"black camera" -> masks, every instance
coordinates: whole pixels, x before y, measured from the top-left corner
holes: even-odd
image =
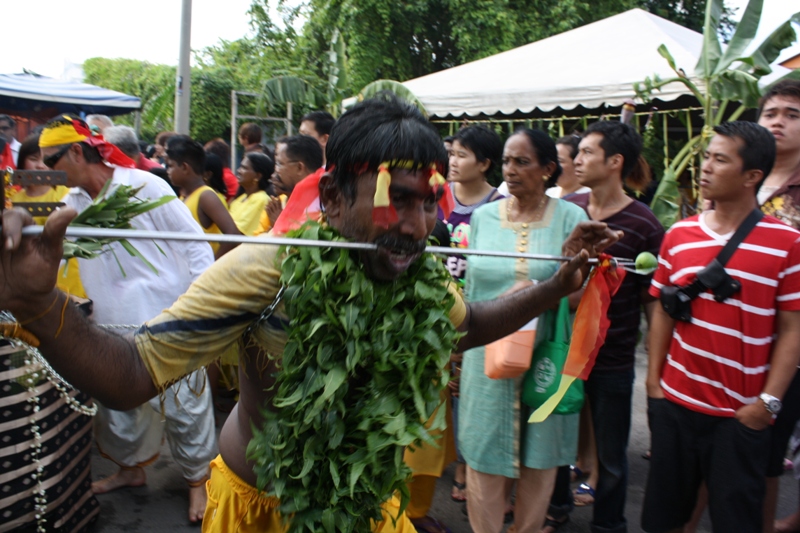
[[[660,301],[665,312],[671,317],[676,320],[690,322],[691,320],[691,302],[692,298],[687,294],[684,287],[674,286],[663,286],[660,292]]]
[[[704,291],[710,289],[714,296],[715,301],[722,302],[734,295],[741,289],[741,283],[730,276],[725,270],[723,265],[715,258],[711,263],[697,273],[695,282],[685,287],[675,286],[666,286],[661,289],[660,298],[662,306],[666,313],[674,319],[687,322],[691,322],[691,301]]]
[[[715,258],[710,264],[697,273],[697,279],[707,288],[711,290],[717,302],[722,302],[737,293],[741,288],[741,283],[730,276],[725,270],[722,264]]]

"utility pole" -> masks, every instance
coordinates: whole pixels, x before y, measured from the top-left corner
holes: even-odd
[[[180,134],[189,134],[190,105],[191,95],[191,69],[190,65],[191,17],[192,0],[182,0],[180,43],[179,60],[176,81],[174,125],[175,131]]]

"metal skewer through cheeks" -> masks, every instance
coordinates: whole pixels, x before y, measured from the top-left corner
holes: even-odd
[[[127,239],[166,240],[259,244],[340,248],[357,250],[374,251],[379,248],[374,244],[340,241],[326,241],[266,236],[251,237],[242,235],[208,234],[198,234],[141,230],[129,230],[76,227],[67,227],[65,236],[74,238]],[[469,255],[521,259],[557,261],[565,262],[574,259],[567,256],[484,250],[476,250],[434,246],[427,246],[426,252],[445,255]],[[644,274],[649,272],[635,270],[633,260],[625,258],[613,258],[614,264],[626,270]],[[43,226],[26,226],[22,231],[22,236],[32,236],[41,234]],[[597,258],[589,258],[589,264],[597,264]]]

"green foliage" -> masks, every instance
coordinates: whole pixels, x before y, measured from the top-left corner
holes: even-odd
[[[644,0],[599,0],[594,2],[575,0],[491,0],[477,3],[464,0],[413,0],[402,2],[386,0],[309,0],[290,12],[292,16],[284,18],[283,25],[294,21],[298,13],[307,14],[307,20],[297,40],[295,56],[306,72],[314,78],[328,79],[331,60],[329,53],[335,34],[340,33],[346,46],[349,95],[375,80],[388,79],[404,81],[504,51],[641,5]],[[264,40],[273,44],[277,38],[292,39],[287,30],[279,31],[268,15],[268,0],[255,0],[251,11],[253,28],[263,29]],[[285,7],[288,1],[277,4]]]
[[[706,0],[643,0],[641,7],[651,13],[672,21],[697,32],[702,32],[704,25]],[[737,25],[733,19],[734,11],[723,5],[720,14],[720,22],[718,34],[724,42],[728,42]]]
[[[131,221],[134,217],[156,208],[175,199],[175,196],[165,196],[155,200],[142,200],[135,196],[142,187],[136,188],[130,186],[120,185],[116,187],[107,195],[111,183],[110,179],[103,187],[90,206],[83,210],[70,224],[70,226],[118,229],[132,229]],[[74,258],[90,259],[109,251],[114,254],[111,244],[117,242],[132,256],[138,258],[146,264],[154,273],[159,274],[154,266],[126,239],[111,238],[98,238],[80,237],[73,241],[65,240],[63,246],[63,260]],[[127,275],[118,260],[117,263],[123,276]]]
[[[761,94],[758,83],[761,78],[771,72],[770,64],[775,61],[782,50],[795,42],[797,37],[791,23],[800,23],[800,12],[794,15],[771,34],[748,56],[743,56],[744,52],[751,44],[757,31],[761,16],[763,0],[750,0],[739,24],[724,52],[719,41],[719,30],[724,11],[723,0],[707,0],[703,33],[703,45],[694,74],[702,83],[693,82],[675,62],[666,45],[661,45],[658,50],[675,73],[675,77],[663,80],[655,76],[633,86],[640,99],[647,100],[662,87],[671,83],[682,83],[697,99],[703,109],[704,124],[699,135],[692,137],[671,162],[667,166],[650,206],[665,228],[671,227],[679,218],[680,196],[678,188],[678,180],[687,169],[696,164],[698,156],[703,153],[712,135],[714,127],[724,120],[735,120],[748,108],[756,107]],[[729,115],[725,115],[730,102],[739,103],[738,109]]]
[[[142,104],[142,139],[153,139],[158,132],[172,129],[174,102],[174,92],[176,68],[164,65],[156,65],[142,61],[126,59],[110,59],[97,57],[85,60],[83,67],[86,82],[139,97]],[[133,113],[115,119],[115,123],[133,125]]]
[[[430,254],[423,256],[395,282],[375,282],[367,276],[354,254],[345,249],[303,247],[290,248],[281,266],[281,281],[287,288],[283,301],[291,321],[277,379],[274,409],[263,405],[264,426],[253,428],[253,438],[248,447],[248,458],[253,461],[259,488],[281,499],[279,510],[290,522],[290,532],[370,532],[370,520],[381,520],[381,504],[399,492],[402,512],[410,496],[406,484],[411,472],[403,462],[403,447],[433,442],[428,430],[444,428],[443,408],[427,430],[424,424],[440,404],[440,393],[447,384],[446,364],[459,336],[448,317],[454,299],[446,288],[450,278],[439,260]],[[332,241],[344,240],[334,231],[311,221],[289,236]]]

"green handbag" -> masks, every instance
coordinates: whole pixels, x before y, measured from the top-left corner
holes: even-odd
[[[550,328],[550,338],[540,343],[534,350],[530,368],[524,376],[522,388],[522,400],[524,404],[535,409],[539,407],[558,390],[563,368],[569,351],[569,344],[568,340],[571,335],[572,324],[567,297],[561,299],[557,312],[550,310],[546,311],[546,323]],[[554,411],[555,414],[572,414],[580,411],[584,401],[584,384],[582,380],[576,379],[570,387]]]

